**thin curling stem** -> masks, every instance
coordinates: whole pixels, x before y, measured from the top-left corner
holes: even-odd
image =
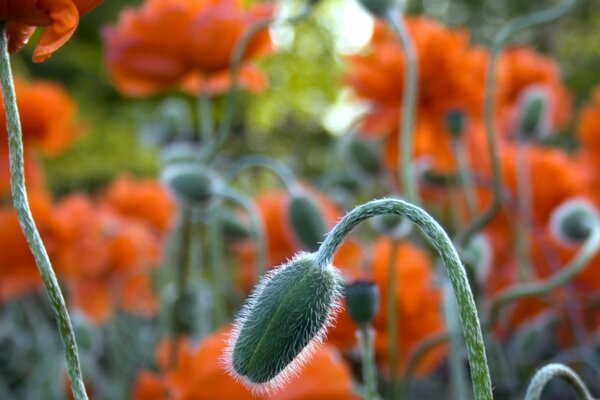
[[[409,202],[417,205],[420,203],[418,189],[412,167],[413,133],[418,90],[418,82],[419,76],[417,55],[414,44],[403,18],[397,15],[399,10],[391,8],[387,15],[387,19],[394,32],[401,43],[404,54],[405,68],[402,106],[401,111],[402,119],[400,127],[398,145],[398,154],[400,158],[398,176],[402,178],[405,195]]]
[[[229,200],[231,200],[244,208],[250,217],[253,228],[253,234],[255,242],[257,256],[256,259],[256,274],[257,282],[262,275],[266,272],[266,248],[264,231],[262,222],[260,221],[259,214],[254,204],[249,197],[231,187],[227,187],[216,192]]]
[[[494,95],[495,91],[497,63],[500,54],[505,44],[513,34],[528,27],[552,21],[562,16],[576,4],[578,0],[566,0],[551,8],[522,17],[514,19],[505,25],[496,36],[491,48],[485,83],[485,100],[484,107],[486,140],[488,144],[488,152],[491,160],[493,193],[491,205],[463,231],[457,237],[456,244],[460,248],[467,244],[473,236],[486,226],[494,217],[500,208],[502,201],[502,172],[497,148],[494,117],[495,103]]]
[[[237,42],[230,59],[231,86],[228,92],[226,100],[224,117],[213,140],[209,142],[200,156],[201,161],[208,162],[215,155],[217,151],[230,134],[233,124],[238,102],[239,86],[239,74],[242,60],[247,48],[251,41],[257,34],[273,25],[292,24],[308,17],[312,9],[312,5],[308,3],[300,14],[282,19],[270,18],[257,22],[249,27],[243,34]]]
[[[522,298],[538,296],[545,294],[567,283],[575,277],[589,262],[600,250],[600,227],[594,226],[591,230],[590,234],[574,258],[569,263],[545,280],[521,284],[509,288],[498,294],[491,302],[489,318],[486,328],[491,328],[496,320],[502,307],[509,303]]]
[[[362,326],[357,331],[357,335],[359,340],[362,360],[362,368],[363,380],[366,387],[365,394],[365,400],[375,400],[378,398],[377,387],[377,378],[374,354],[374,330],[369,326]]]
[[[296,178],[292,170],[282,163],[269,157],[257,155],[249,155],[241,158],[233,165],[225,176],[225,181],[230,182],[239,174],[248,169],[258,167],[270,170],[277,175],[286,188],[287,192],[292,192],[297,185],[296,182]]]
[[[593,400],[593,398],[587,387],[576,372],[567,366],[560,364],[549,364],[537,371],[529,385],[525,396],[525,400],[539,400],[546,385],[548,383],[555,378],[562,378],[566,380],[575,391],[579,399],[586,400]]]
[[[22,133],[8,50],[8,37],[3,22],[0,37],[0,75],[7,125],[10,166],[10,179],[13,204],[22,230],[33,255],[51,303],[57,322],[61,339],[63,343],[67,365],[67,371],[71,385],[71,389],[75,400],[88,400],[83,380],[75,336],[62,293],[47,253],[31,213],[28,201],[25,182],[24,167]]]
[[[328,235],[317,252],[315,259],[316,263],[324,268],[330,265],[334,254],[349,233],[361,222],[376,215],[395,214],[409,219],[420,228],[438,253],[444,263],[453,288],[459,311],[471,372],[474,396],[476,400],[492,400],[491,382],[482,333],[472,293],[470,289],[466,273],[455,248],[443,228],[426,212],[420,208],[404,201],[395,199],[383,199],[372,201],[357,207],[344,216]]]

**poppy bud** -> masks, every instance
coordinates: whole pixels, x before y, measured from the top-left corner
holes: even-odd
[[[165,183],[172,191],[178,200],[187,203],[194,204],[206,202],[210,199],[216,188],[217,184],[217,178],[208,170],[199,164],[193,163],[179,163],[170,165],[163,171],[162,178]]]
[[[365,9],[375,17],[385,18],[387,13],[391,10],[398,6],[398,0],[359,0],[359,1]]]
[[[326,233],[326,227],[323,216],[314,201],[308,196],[301,194],[294,194],[291,198],[288,211],[289,215],[289,219],[291,226],[296,238],[306,250],[313,251],[317,250]]]
[[[369,326],[374,319],[379,307],[379,290],[376,284],[371,281],[357,281],[345,286],[344,295],[345,301],[348,312],[352,320],[359,326]]]
[[[376,147],[374,142],[370,142],[355,136],[348,140],[343,147],[343,152],[345,157],[350,165],[357,168],[361,172],[369,176],[375,176],[381,172],[381,165]]]
[[[236,216],[233,213],[225,212],[220,215],[220,222],[223,232],[227,238],[234,241],[246,239],[250,237],[250,231],[247,225],[243,222]]]
[[[240,312],[234,324],[233,332],[225,352],[225,358],[229,372],[236,379],[242,382],[256,393],[264,393],[278,388],[306,362],[316,344],[321,342],[337,310],[341,287],[341,278],[333,266],[321,266],[316,263],[314,253],[301,253],[289,262],[265,275]]]
[[[592,204],[585,200],[580,198],[577,198],[568,200],[555,209],[552,214],[550,220],[550,229],[554,237],[560,242],[567,245],[575,245],[584,240],[588,237],[592,229],[598,222],[598,213],[596,209]]]
[[[455,109],[447,112],[445,118],[446,127],[448,131],[453,137],[457,138],[461,137],[465,129],[466,121],[466,117],[462,110]]]
[[[518,138],[525,140],[529,140],[543,138],[549,134],[549,127],[548,98],[545,88],[538,86],[532,86],[523,92],[520,97],[518,104],[517,129]]]
[[[382,235],[385,235],[397,240],[403,238],[411,232],[412,226],[411,221],[396,214],[382,214],[371,218],[371,224],[375,231]]]

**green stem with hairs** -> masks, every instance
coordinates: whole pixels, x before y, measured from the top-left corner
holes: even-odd
[[[361,352],[363,380],[366,387],[365,396],[365,400],[375,400],[378,398],[377,389],[377,378],[374,353],[374,339],[375,331],[369,326],[362,326],[357,331],[357,336],[359,340]]]
[[[575,277],[589,262],[598,252],[600,248],[600,227],[593,226],[589,236],[584,243],[574,258],[565,266],[548,278],[541,281],[526,283],[510,287],[497,295],[491,300],[489,319],[485,326],[488,330],[492,327],[497,318],[502,307],[509,303],[523,298],[543,295],[567,283]]]
[[[273,25],[290,24],[297,22],[308,17],[312,9],[312,4],[307,4],[300,14],[279,20],[275,18],[270,18],[257,22],[252,25],[245,31],[237,42],[230,59],[231,86],[227,95],[225,107],[225,113],[222,121],[214,138],[206,146],[200,156],[201,161],[208,162],[214,156],[220,147],[227,138],[231,131],[233,124],[238,102],[239,86],[239,74],[242,61],[247,48],[251,41],[257,34]]]
[[[60,335],[64,348],[67,365],[67,371],[71,385],[71,389],[75,400],[88,400],[82,375],[76,339],[66,305],[59,285],[47,253],[30,210],[25,182],[22,132],[8,50],[8,37],[3,23],[0,37],[0,75],[7,125],[10,166],[10,180],[13,204],[22,230],[35,260],[57,321]]]
[[[400,158],[398,176],[402,178],[405,195],[409,202],[417,205],[420,203],[418,189],[412,166],[413,134],[416,107],[417,103],[419,73],[417,55],[413,41],[402,17],[398,15],[398,9],[392,8],[388,13],[387,20],[400,42],[404,54],[405,66],[403,97],[401,112],[402,117],[399,134],[398,143],[398,155]]]
[[[469,285],[466,273],[455,248],[443,228],[426,212],[420,208],[404,201],[395,199],[383,199],[372,201],[357,207],[344,216],[328,235],[316,253],[315,262],[324,268],[331,264],[333,256],[348,234],[361,222],[376,215],[395,214],[409,219],[418,226],[438,253],[445,265],[454,293],[457,303],[469,360],[474,395],[476,400],[492,400],[491,380],[486,356],[483,338],[475,304]]]
[[[493,191],[492,201],[488,208],[463,231],[457,236],[456,243],[459,248],[463,248],[470,241],[472,237],[486,226],[494,217],[500,208],[502,201],[502,172],[497,147],[494,117],[495,103],[495,91],[497,62],[502,49],[511,36],[522,29],[554,20],[562,16],[574,6],[578,0],[566,0],[551,8],[522,17],[514,19],[505,25],[496,36],[491,48],[485,83],[485,98],[484,109],[486,138],[488,145],[488,152],[491,164]]]
[[[555,378],[561,378],[567,381],[577,394],[578,398],[584,400],[593,400],[593,398],[587,387],[576,372],[570,368],[562,364],[549,364],[537,371],[529,385],[525,396],[525,400],[539,400],[546,385],[548,383]]]

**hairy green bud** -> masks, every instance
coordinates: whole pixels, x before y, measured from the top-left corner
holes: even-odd
[[[320,211],[315,203],[309,196],[300,194],[292,195],[289,205],[289,217],[291,226],[296,238],[303,247],[309,251],[316,251],[323,240],[327,231],[324,219]]]
[[[228,212],[223,212],[219,217],[219,221],[221,225],[224,235],[229,239],[234,241],[239,240],[248,239],[251,235],[250,230],[246,223],[238,218],[234,213]]]
[[[576,245],[586,239],[590,234],[593,227],[599,223],[599,218],[597,210],[590,202],[581,198],[576,198],[568,200],[555,209],[552,214],[550,220],[550,230],[554,237],[560,242],[566,245]]]
[[[308,360],[314,347],[323,340],[327,329],[337,312],[341,288],[341,278],[333,266],[321,266],[316,263],[314,253],[301,253],[293,259],[264,277],[243,307],[235,321],[233,331],[225,353],[225,359],[229,373],[256,393],[265,393],[279,388]]]
[[[344,297],[347,310],[352,320],[359,326],[367,326],[371,324],[379,308],[379,290],[376,284],[371,281],[366,281],[356,281],[346,286],[344,292]]]
[[[549,132],[549,100],[545,88],[535,85],[525,90],[521,95],[518,102],[517,129],[517,134],[519,139],[526,140],[539,139],[548,136]]]
[[[204,203],[211,198],[216,189],[218,180],[215,175],[205,168],[198,164],[192,163],[181,163],[168,166],[163,172],[162,178],[165,183],[170,189],[179,201],[190,204]]]

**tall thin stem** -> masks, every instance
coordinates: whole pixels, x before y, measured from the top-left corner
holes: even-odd
[[[552,21],[562,16],[576,4],[578,0],[566,0],[551,8],[515,19],[504,26],[497,35],[491,48],[485,83],[485,99],[484,108],[486,137],[488,145],[488,153],[491,160],[493,189],[492,201],[488,208],[463,231],[457,236],[456,245],[461,248],[470,241],[473,236],[487,225],[494,217],[500,208],[502,201],[502,172],[497,149],[494,115],[495,107],[495,91],[497,62],[500,54],[505,44],[513,34],[527,27]]]
[[[405,194],[408,201],[416,205],[420,204],[418,189],[412,167],[413,133],[418,90],[418,81],[419,79],[417,55],[414,44],[402,16],[398,15],[398,10],[392,7],[387,16],[387,20],[401,43],[404,54],[405,66],[402,107],[401,112],[402,117],[400,127],[398,142],[398,154],[400,158],[398,176],[402,178]]]
[[[366,400],[375,400],[378,398],[377,391],[377,378],[374,354],[374,339],[375,331],[369,326],[362,326],[357,331],[357,336],[359,340],[362,358],[362,366],[363,380],[366,386],[365,397]]]
[[[492,400],[491,382],[482,333],[472,293],[470,289],[466,273],[455,248],[445,231],[429,214],[420,208],[404,201],[395,199],[383,199],[372,201],[357,207],[344,216],[328,235],[315,256],[315,262],[319,265],[324,267],[331,264],[333,256],[348,234],[361,222],[376,215],[393,214],[408,218],[419,227],[438,253],[444,263],[453,288],[458,307],[470,365],[474,395],[477,400]]]
[[[64,347],[67,364],[67,371],[75,400],[83,400],[88,398],[84,386],[76,341],[74,332],[62,293],[47,253],[32,216],[28,201],[25,182],[22,133],[8,50],[8,40],[5,28],[2,24],[2,31],[0,35],[0,77],[7,124],[10,166],[10,179],[13,203],[20,225],[36,263],[56,317],[60,335]]]

